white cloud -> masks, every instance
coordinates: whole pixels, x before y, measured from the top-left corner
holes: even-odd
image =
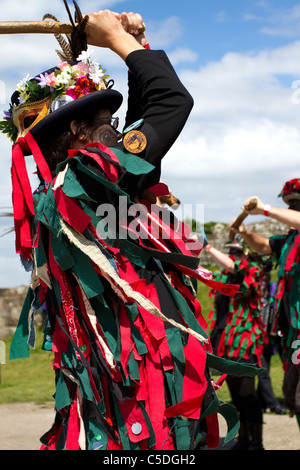
[[[68,15],[62,0],[53,0],[47,4],[43,2],[35,0],[1,0],[1,21],[40,21],[47,12],[57,17],[58,21],[68,21],[69,19]],[[123,3],[126,0],[85,0],[81,2],[77,2],[79,5],[83,14],[86,14],[104,9],[109,9]],[[68,0],[68,3],[71,14],[74,15],[74,8],[72,0]]]
[[[240,53],[228,52],[221,60],[209,63],[198,70],[191,70],[197,59],[197,53],[191,49],[182,50],[179,38],[183,31],[181,21],[174,17],[160,23],[146,24],[152,49],[164,47],[172,50],[169,56],[195,101],[194,108],[184,130],[163,162],[163,177],[183,203],[203,203],[205,207],[205,220],[219,220],[227,222],[237,215],[244,200],[252,194],[259,194],[264,201],[274,205],[281,205],[277,196],[285,180],[298,176],[300,148],[300,105],[293,104],[292,97],[297,90],[291,88],[293,80],[300,79],[300,42],[293,42],[287,46],[257,52]],[[55,39],[47,37],[39,37],[38,43],[34,36],[6,38],[0,36],[0,45],[3,55],[0,67],[0,80],[5,80],[8,96],[16,84],[27,72],[35,74],[57,62],[57,56],[53,50],[57,45]],[[12,236],[0,238],[0,260],[3,266],[9,265],[9,271],[2,269],[0,286],[17,285],[21,282],[18,274],[22,269],[17,258],[13,255]],[[2,189],[0,196],[0,207],[11,205],[10,163],[11,146],[7,139],[1,134],[0,184]],[[97,59],[115,79],[116,87],[126,96],[126,72],[123,62],[107,50],[95,51]],[[35,2],[9,2],[4,0],[5,19],[12,19],[17,11],[20,18],[34,19],[29,15],[35,10],[37,18],[45,12],[41,4],[36,8]],[[84,5],[85,10],[101,9],[101,2],[88,1]],[[54,1],[50,8],[55,15],[60,1]],[[120,117],[124,116],[125,102]],[[25,273],[23,283],[28,281]],[[17,10],[22,3],[23,10]],[[181,70],[183,62],[186,70]],[[35,52],[28,54],[29,49]]]
[[[198,54],[194,51],[190,49],[184,48],[179,48],[169,53],[168,56],[173,66],[175,67],[179,64],[186,63],[194,63],[196,62],[198,58]]]
[[[170,46],[172,46],[174,42],[180,38],[183,32],[183,28],[182,21],[177,17],[173,16],[161,21],[148,21],[146,26],[147,28],[147,38],[150,44],[152,49],[162,48],[165,50]]]
[[[260,6],[264,8],[264,16],[250,13],[246,13],[243,20],[250,21],[266,22],[266,26],[262,27],[260,31],[263,34],[271,36],[294,37],[299,37],[300,15],[300,5],[295,5],[291,7],[282,6],[282,7],[275,6],[268,2],[262,2]]]
[[[195,105],[185,129],[163,163],[164,178],[184,203],[205,203],[206,220],[221,220],[229,222],[238,212],[244,200],[254,194],[260,195],[262,199],[274,205],[282,205],[277,196],[284,182],[289,179],[300,176],[299,166],[300,144],[300,106],[293,103],[292,96],[298,90],[292,90],[292,77],[300,77],[299,57],[300,43],[296,42],[287,46],[254,54],[228,53],[220,61],[208,64],[197,71],[186,70],[181,73],[181,79],[194,98]]]

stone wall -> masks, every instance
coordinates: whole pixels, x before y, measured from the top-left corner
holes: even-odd
[[[287,233],[290,228],[284,224],[278,222],[273,219],[268,219],[260,222],[256,222],[245,224],[247,229],[267,238],[275,234],[283,234]],[[224,251],[224,244],[229,240],[228,236],[229,236],[228,224],[218,223],[214,227],[211,234],[207,236],[208,242],[213,246],[221,251]],[[212,264],[212,259],[206,251],[207,250],[202,250],[200,257],[200,263],[204,266]]]
[[[19,286],[19,287],[7,289],[0,289],[0,339],[5,338],[13,334],[15,330],[17,325],[28,288],[29,287],[23,286]]]

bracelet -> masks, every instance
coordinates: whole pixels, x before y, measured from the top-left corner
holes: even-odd
[[[271,206],[269,205],[271,204],[266,204],[264,207],[264,214],[267,218],[269,215],[269,211]]]
[[[209,250],[213,247],[211,245],[207,244],[205,247],[206,250],[209,251],[211,251]]]

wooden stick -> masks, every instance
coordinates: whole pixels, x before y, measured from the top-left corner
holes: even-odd
[[[244,211],[242,211],[236,219],[232,225],[232,228],[238,229],[242,223],[246,218],[248,216],[248,212]],[[256,207],[257,203],[257,199],[256,198],[252,198],[249,204],[249,210],[253,209]],[[235,236],[235,233],[232,231],[230,231],[229,237],[230,241],[233,241]]]
[[[59,22],[52,20],[48,21],[22,21],[0,22],[0,34],[71,34],[73,31],[73,26],[71,23]],[[141,33],[145,31],[145,24],[138,32]],[[78,23],[74,23],[76,27]]]
[[[30,33],[49,34],[71,34],[73,30],[73,27],[71,23],[63,23],[54,21],[18,21],[4,22],[0,22],[0,34],[26,34]]]

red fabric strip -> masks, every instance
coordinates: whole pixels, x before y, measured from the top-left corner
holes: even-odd
[[[24,138],[28,145],[31,151],[37,166],[43,178],[46,183],[50,183],[53,179],[48,165],[37,143],[30,132],[28,132]]]
[[[148,400],[145,405],[148,414],[156,437],[156,443],[152,450],[170,450],[174,449],[167,420],[164,416],[164,411],[166,406],[165,397],[164,378],[161,366],[159,353],[156,342],[152,341],[150,337],[145,336],[144,340],[148,350],[145,363],[148,379]]]
[[[174,369],[174,365],[171,353],[169,347],[168,342],[166,337],[160,341],[159,347],[159,351],[161,359],[162,366],[164,370],[169,370]]]
[[[149,389],[148,384],[148,378],[146,368],[144,362],[144,360],[138,361],[139,371],[140,382],[136,385],[136,392],[137,390],[136,397],[137,401],[142,401],[147,402],[149,398],[148,389]]]
[[[77,400],[76,402],[77,393],[70,407],[70,409],[68,421],[68,427],[66,441],[66,450],[80,450],[79,444],[80,422],[77,409]]]
[[[98,164],[102,169],[109,180],[115,184],[118,179],[118,171],[115,165],[104,159],[102,159],[100,155],[95,153],[88,152],[87,150],[81,149],[81,153],[88,156],[92,159],[98,163]]]
[[[128,434],[128,436],[131,441],[136,443],[142,440],[146,439],[150,436],[147,425],[142,412],[135,399],[128,399],[122,402],[118,400],[119,407],[123,417],[126,427]],[[134,434],[132,427],[135,423],[139,423],[141,426],[141,432],[138,434]]]
[[[206,361],[206,353],[198,340],[191,335],[189,335],[188,342],[184,349],[185,359],[185,369],[183,385],[182,401],[187,402],[191,399],[195,398],[199,400],[199,408],[190,414],[188,414],[188,418],[199,419],[200,415],[200,409],[207,386],[206,378],[204,374]]]
[[[164,414],[166,417],[187,416],[187,417],[197,412],[197,411],[201,406],[203,398],[204,397],[195,397],[181,402],[174,405],[165,409]]]
[[[157,197],[161,196],[170,195],[170,191],[168,186],[164,183],[161,182],[151,187],[147,188],[150,191]]]
[[[17,191],[21,191],[25,202],[28,208],[29,212],[33,215],[34,211],[31,186],[30,181],[28,175],[23,152],[21,145],[18,143],[13,146],[12,151],[12,166],[14,170],[13,180],[13,184],[17,184],[15,188]],[[25,211],[25,207],[22,207],[24,216]],[[16,182],[15,177],[17,180]]]
[[[174,266],[178,268],[182,272],[187,275],[195,278],[199,280],[203,283],[215,289],[225,295],[234,296],[239,290],[240,286],[232,284],[224,284],[220,282],[212,280],[208,277],[211,273],[198,267],[197,270],[194,270],[174,263]],[[138,223],[140,228],[143,233],[147,235],[147,239],[152,242],[156,249],[167,253],[171,253],[170,249],[168,248],[162,240],[157,238],[151,234],[145,226],[139,221]],[[149,249],[149,246],[146,247],[143,243],[140,237],[138,241],[140,245]]]
[[[124,305],[122,305],[120,311],[119,321],[121,340],[121,354],[120,356],[121,364],[126,378],[128,375],[127,366],[131,351],[131,331],[129,319]]]
[[[215,448],[219,447],[220,442],[219,435],[219,427],[218,418],[216,413],[213,414],[205,417],[208,430],[207,439],[206,438],[207,446],[210,448]]]
[[[73,228],[81,233],[83,233],[91,221],[91,217],[87,215],[79,205],[71,198],[65,195],[62,188],[58,187],[54,192],[57,208],[58,212],[62,215],[63,219]]]
[[[289,254],[288,254],[286,263],[285,268],[286,271],[290,271],[294,263],[298,261],[299,255],[299,249],[300,235],[299,235],[295,238],[293,246]]]

